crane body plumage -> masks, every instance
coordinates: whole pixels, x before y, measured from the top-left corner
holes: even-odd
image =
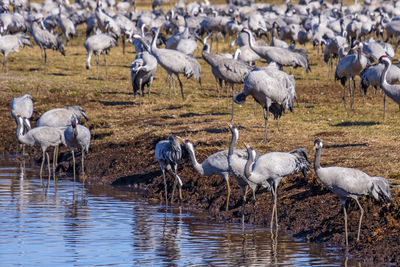
[[[49,110],[42,114],[40,118],[39,118],[37,122],[37,126],[63,127],[68,127],[71,123],[71,121],[74,116],[78,118],[85,117],[83,118],[88,119],[85,112],[82,107],[78,106],[70,106],[66,108],[57,108]]]
[[[256,46],[250,37],[252,33],[247,29],[242,30],[249,35],[249,44],[251,49],[255,52],[262,58],[266,59],[269,62],[276,62],[278,65],[283,66],[302,67],[308,72],[311,70],[308,62],[308,58],[306,54],[292,51],[286,48],[279,47],[265,46]]]

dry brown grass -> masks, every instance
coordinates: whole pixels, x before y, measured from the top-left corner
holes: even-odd
[[[111,50],[107,58],[108,72],[106,77],[103,61],[100,70],[100,80],[97,79],[95,62],[92,58],[92,68],[87,72],[84,67],[87,55],[83,45],[83,28],[80,28],[81,37],[75,38],[66,47],[66,58],[56,52],[48,51],[48,71],[40,70],[40,49],[36,46],[22,49],[19,53],[10,54],[8,58],[8,73],[0,73],[0,85],[3,104],[3,127],[14,129],[14,124],[8,112],[8,105],[13,97],[28,93],[33,96],[36,119],[45,111],[51,108],[73,105],[82,105],[91,119],[87,124],[90,128],[94,137],[93,145],[130,142],[145,133],[162,138],[173,132],[190,139],[196,144],[196,149],[204,154],[227,148],[229,137],[226,124],[230,122],[230,96],[222,97],[219,104],[217,97],[215,81],[210,72],[210,67],[201,59],[200,48],[197,57],[202,66],[202,87],[193,79],[188,80],[182,77],[186,101],[182,101],[180,94],[169,98],[168,87],[162,96],[158,95],[166,77],[166,72],[159,66],[154,83],[151,88],[151,104],[147,97],[143,99],[144,103],[139,109],[138,98],[133,98],[130,80],[130,65],[135,56],[132,46],[128,46],[126,55],[122,55],[121,44]],[[354,110],[344,110],[342,99],[343,90],[339,83],[327,78],[328,69],[322,58],[309,44],[308,49],[312,72],[307,75],[303,69],[294,70],[298,98],[293,113],[287,112],[280,120],[280,132],[271,118],[269,126],[270,142],[262,143],[264,124],[261,108],[257,106],[257,116],[253,115],[253,102],[250,97],[243,106],[235,105],[235,118],[233,123],[241,127],[239,147],[243,148],[243,142],[249,143],[262,153],[273,151],[286,151],[298,147],[306,147],[309,155],[313,155],[312,147],[314,139],[322,138],[326,146],[337,146],[323,151],[322,165],[338,165],[359,168],[371,174],[395,178],[399,178],[400,146],[399,108],[392,100],[388,101],[386,122],[382,120],[383,93],[373,94],[370,89],[363,105],[360,91],[356,90]],[[228,37],[221,52],[229,52]]]

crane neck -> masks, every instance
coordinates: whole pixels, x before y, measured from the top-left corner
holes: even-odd
[[[254,49],[255,44],[254,44],[252,39],[251,36],[251,32],[247,31],[244,31],[246,34],[247,32],[249,43],[250,48]]]
[[[192,163],[193,167],[196,171],[202,175],[204,175],[204,170],[201,164],[197,161],[195,153],[193,146],[186,146],[187,150],[189,154],[190,159]]]
[[[317,148],[315,152],[314,165],[314,170],[316,171],[320,169],[321,167],[320,163],[320,159],[322,152],[322,148],[318,148],[318,150]]]
[[[19,116],[16,118],[17,124],[17,132],[16,130],[17,140],[21,143],[25,143],[24,140],[24,135],[23,131],[24,131],[23,123],[23,119]]]
[[[381,88],[386,87],[388,86],[386,85],[390,85],[389,84],[387,81],[387,73],[389,68],[391,64],[390,62],[384,61],[384,64],[385,66],[382,72],[380,79],[380,84]]]
[[[246,162],[244,172],[245,176],[249,181],[252,174],[252,165],[253,165],[255,160],[254,158],[254,154],[253,154],[251,149],[247,149],[248,157]]]
[[[151,46],[151,50],[156,50],[158,49],[156,45],[156,44],[158,37],[159,33],[159,29],[158,28],[155,32],[155,34],[152,41]]]

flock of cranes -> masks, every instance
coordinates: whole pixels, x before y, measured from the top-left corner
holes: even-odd
[[[354,101],[355,77],[360,76],[364,94],[370,85],[381,88],[387,96],[400,105],[400,85],[390,84],[400,79],[400,73],[397,66],[392,65],[400,35],[400,4],[375,1],[366,1],[364,5],[356,4],[349,6],[335,2],[301,0],[298,5],[288,1],[283,5],[256,4],[251,1],[239,1],[244,5],[234,5],[232,0],[226,5],[211,5],[208,1],[187,3],[182,0],[166,14],[159,8],[163,1],[153,1],[153,11],[138,11],[134,2],[123,2],[114,10],[115,1],[79,1],[70,5],[50,0],[44,1],[43,5],[32,3],[26,9],[26,3],[14,6],[12,14],[5,6],[5,0],[0,0],[2,9],[0,16],[0,52],[4,55],[3,68],[7,66],[7,54],[30,44],[28,30],[41,50],[43,63],[47,65],[47,49],[57,50],[65,56],[65,48],[76,33],[76,26],[86,23],[86,40],[83,45],[87,52],[86,69],[90,69],[92,56],[96,55],[97,77],[99,77],[100,54],[108,54],[121,38],[125,54],[125,40],[133,44],[137,53],[130,68],[134,96],[139,92],[142,97],[145,92],[145,86],[151,86],[159,64],[168,74],[164,87],[169,83],[174,85],[174,75],[179,82],[182,99],[185,100],[183,85],[179,75],[189,78],[193,77],[201,84],[201,65],[193,54],[197,48],[197,40],[203,45],[201,52],[202,58],[210,67],[219,89],[224,83],[230,85],[232,92],[232,121],[234,114],[234,103],[242,104],[250,94],[263,109],[265,122],[264,141],[268,140],[268,117],[271,112],[276,120],[287,110],[293,111],[296,94],[295,76],[284,72],[283,67],[297,68],[301,66],[308,74],[311,70],[307,52],[304,48],[296,48],[297,44],[303,45],[309,42],[319,49],[324,46],[323,57],[332,70],[333,59],[337,59],[335,78],[340,80],[344,90],[343,100],[346,108],[346,82],[348,82],[351,109]],[[246,144],[246,150],[235,149],[239,136],[238,128],[229,126],[232,135],[229,149],[214,153],[201,163],[197,161],[193,143],[181,137],[170,134],[169,139],[158,142],[155,148],[155,156],[160,165],[163,177],[166,204],[168,200],[165,170],[175,178],[171,201],[177,184],[181,200],[183,181],[177,173],[178,163],[182,156],[181,142],[188,153],[195,170],[202,175],[209,176],[215,174],[222,176],[227,184],[226,210],[228,210],[230,193],[229,175],[233,174],[243,194],[242,217],[243,222],[248,186],[252,189],[254,206],[257,189],[261,186],[270,190],[273,196],[273,206],[271,218],[271,230],[274,223],[278,228],[277,193],[280,182],[286,176],[300,172],[306,175],[310,165],[305,149],[300,148],[287,152],[271,152],[262,155]],[[11,101],[11,114],[17,124],[17,140],[22,144],[38,146],[42,148],[41,178],[44,163],[47,156],[50,179],[50,161],[47,151],[48,147],[55,147],[53,158],[53,173],[54,177],[59,144],[67,145],[72,153],[74,178],[75,180],[75,149],[79,148],[82,152],[82,171],[84,175],[84,156],[89,150],[91,135],[89,129],[78,123],[81,117],[87,118],[83,109],[77,106],[47,111],[38,120],[35,128],[31,128],[30,120],[33,110],[33,102],[28,94]],[[357,240],[359,239],[363,210],[358,200],[359,196],[370,195],[377,200],[382,199],[387,202],[391,200],[390,183],[384,178],[370,176],[356,169],[336,167],[323,168],[319,165],[323,142],[316,139],[314,169],[317,176],[342,201],[345,221],[346,245],[348,245],[346,199],[353,198],[361,209]],[[234,35],[238,49],[233,57],[218,53],[219,36]],[[365,40],[373,33],[382,37],[382,32],[386,32],[386,41]],[[244,84],[243,90],[235,95],[234,84]],[[266,35],[269,39],[269,32],[271,36],[270,46],[257,36]],[[54,33],[58,27],[66,41]],[[259,67],[260,60],[265,60],[269,65]],[[216,53],[212,52],[214,37],[216,43]],[[395,50],[390,44],[391,39],[396,45]],[[161,31],[172,36],[167,38]],[[382,65],[374,65],[378,60]]]

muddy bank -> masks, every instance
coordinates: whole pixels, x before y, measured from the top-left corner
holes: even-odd
[[[307,241],[324,243],[341,248],[344,253],[344,220],[341,205],[336,196],[331,193],[320,184],[312,169],[305,178],[301,175],[290,176],[282,181],[278,191],[278,212],[280,229],[288,232],[296,237]],[[88,177],[86,181],[93,185],[111,184],[117,186],[132,187],[144,189],[144,197],[154,202],[164,203],[164,186],[162,180],[162,175],[158,164],[154,157],[154,148],[159,138],[155,137],[151,138],[152,134],[146,134],[127,144],[92,145],[86,160]],[[364,198],[359,202],[363,205],[365,212],[361,232],[361,240],[357,244],[356,239],[359,216],[359,209],[355,202],[348,202],[350,255],[362,262],[374,264],[383,264],[396,265],[400,264],[399,248],[400,231],[400,211],[398,197],[394,195],[393,203],[388,204],[376,203],[372,198]],[[241,222],[241,192],[233,177],[229,180],[232,191],[229,204],[229,211],[225,212],[226,197],[227,193],[225,180],[218,176],[205,177],[198,174],[193,170],[188,156],[185,154],[178,171],[183,181],[183,205],[192,209],[207,210],[211,219],[216,221]],[[248,202],[246,206],[245,217],[246,222],[265,226],[267,231],[270,222],[272,197],[270,193],[260,189],[256,195],[257,199],[255,213],[253,213],[252,196],[248,192]],[[62,178],[71,177],[72,167],[71,153],[64,146],[61,150],[58,168],[58,176]],[[2,144],[4,153],[13,153],[18,149],[14,135],[11,130],[2,134]],[[34,160],[39,166],[41,159],[41,150],[27,147],[28,159]],[[173,179],[167,174],[168,192],[172,192]],[[197,156],[200,162],[208,156],[200,152]],[[180,202],[175,194],[175,206]],[[309,157],[313,159],[313,152],[309,150]]]

